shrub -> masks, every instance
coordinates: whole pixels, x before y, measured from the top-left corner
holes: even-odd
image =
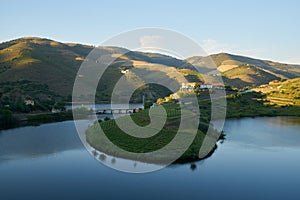
[[[104,119],[104,121],[109,121],[110,119],[110,117],[106,116]]]

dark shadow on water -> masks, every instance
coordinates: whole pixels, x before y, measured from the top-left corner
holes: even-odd
[[[194,171],[197,169],[197,165],[194,163],[193,162],[190,166],[190,168],[193,172]]]

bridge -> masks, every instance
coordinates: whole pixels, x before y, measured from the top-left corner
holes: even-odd
[[[74,107],[75,104],[75,108],[77,104],[78,106],[79,107],[86,107],[90,110],[93,110],[93,113],[96,114],[125,114],[138,112],[139,110],[144,109],[144,106],[145,98],[143,95],[143,99],[142,104],[138,103],[139,104],[95,104],[91,102],[66,102],[72,105],[74,106],[71,106],[73,107],[69,106],[72,110]]]
[[[94,111],[95,114],[122,114],[133,113],[137,112],[141,109],[142,109],[141,107],[133,108],[116,108],[112,107],[114,108],[96,108]]]

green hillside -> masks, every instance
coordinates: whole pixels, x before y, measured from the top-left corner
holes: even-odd
[[[222,75],[225,83],[239,88],[243,88],[245,86],[258,86],[262,84],[265,84],[272,80],[287,79],[295,78],[300,77],[300,65],[293,65],[274,62],[266,60],[262,60],[241,56],[224,53],[214,54],[207,57],[195,56],[187,59],[184,61],[191,63],[197,67],[202,73],[212,76],[217,76]]]
[[[210,57],[205,57],[197,56],[186,59],[185,61],[189,62],[198,67],[201,69],[202,68],[208,72],[209,72],[216,67],[218,68],[223,65],[225,69],[227,64],[229,69],[233,66],[234,66],[238,67],[239,65],[246,64],[252,65],[257,67],[267,72],[277,76],[281,78],[295,78],[300,76],[300,65],[283,64],[283,63],[269,61],[267,60],[263,60],[252,58],[224,53],[219,53],[221,54],[215,54],[208,56]],[[214,60],[215,66],[210,65],[210,59]]]
[[[85,45],[65,43],[62,43],[47,39],[34,37],[27,37],[5,42],[0,44],[0,98],[2,107],[8,105],[12,108],[21,107],[25,99],[33,99],[37,103],[39,109],[43,108],[47,105],[62,101],[71,101],[71,96],[74,82],[78,70],[83,61],[94,47]],[[146,72],[155,70],[162,71],[167,74],[180,73],[177,68],[191,68],[191,66],[178,59],[160,54],[133,52],[123,48],[115,47],[97,47],[98,54],[112,57],[116,59],[114,63],[107,69],[99,84],[96,96],[98,102],[108,102],[115,84],[123,75],[120,71],[124,68],[136,68],[140,71]],[[141,101],[142,94],[149,98],[156,98],[163,97],[170,94],[170,90],[151,84],[141,88],[134,94],[133,101]],[[131,76],[125,75],[128,81],[134,83]],[[103,67],[102,63],[98,63],[98,67]]]
[[[42,85],[46,84],[49,88],[52,91],[59,95],[63,96],[71,90],[73,81],[81,63],[85,56],[89,53],[92,48],[91,46],[75,45],[69,45],[45,39],[37,38],[23,38],[21,39],[15,40],[5,43],[0,44],[0,70],[1,68],[0,78],[1,82],[13,82],[25,80],[33,82],[35,84]]]
[[[269,105],[286,106],[300,106],[300,78],[296,78],[296,79],[287,80],[283,82],[273,83],[272,82],[269,84],[260,86],[260,87],[254,89],[254,91],[259,92],[260,92],[265,95],[265,96],[264,100],[268,102]]]
[[[287,79],[296,77],[300,77],[300,67],[296,65],[290,65],[278,63],[222,53],[213,55],[210,57],[202,57],[198,56],[182,60],[166,55],[155,53],[136,52],[117,47],[97,47],[96,51],[102,56],[108,56],[116,59],[105,72],[99,83],[96,95],[97,102],[109,102],[112,91],[117,81],[124,76],[128,82],[134,85],[137,72],[143,74],[149,79],[154,80],[158,77],[161,78],[157,82],[169,79],[179,89],[183,76],[190,82],[204,81],[207,83],[217,83],[218,76],[222,75],[226,84],[241,88],[245,86],[261,85],[273,80]],[[13,110],[22,110],[24,106],[24,99],[32,99],[36,102],[35,109],[46,109],[57,102],[70,102],[74,82],[79,68],[83,61],[87,56],[95,47],[86,45],[67,43],[62,43],[48,39],[33,37],[27,37],[5,42],[0,44],[0,107],[9,106]],[[165,88],[154,84],[150,84],[139,88],[132,97],[132,101],[136,102],[140,102],[143,95],[147,98],[152,99],[168,96],[171,92]],[[103,67],[103,63],[98,63],[97,58],[91,58],[92,62],[98,67]],[[215,62],[219,70],[212,71],[213,62]],[[129,73],[125,74],[120,73],[125,69],[130,69]],[[192,64],[199,68],[202,73],[195,70]]]
[[[240,88],[242,88],[246,86],[257,86],[259,85],[268,83],[273,80],[279,80],[280,78],[261,69],[254,66],[248,65],[241,65],[237,67],[224,72],[222,74],[224,82],[229,85]]]
[[[276,83],[272,82],[270,84],[266,84],[252,90],[252,92],[240,93],[232,94],[227,97],[227,116],[228,118],[232,117],[236,118],[243,117],[268,116],[300,116],[300,78],[296,78]]]

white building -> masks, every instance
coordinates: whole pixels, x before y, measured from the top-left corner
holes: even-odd
[[[129,69],[122,69],[121,72],[123,74],[125,74],[129,72]]]
[[[197,83],[193,82],[191,83],[182,83],[181,89],[184,91],[192,91],[195,87]]]
[[[201,86],[200,84],[200,89],[210,89],[214,87],[210,84],[202,84]]]
[[[25,105],[29,105],[34,106],[35,104],[36,103],[32,100],[24,100]]]
[[[225,89],[225,86],[220,84],[216,84],[211,86],[215,89],[217,89],[221,90]]]

